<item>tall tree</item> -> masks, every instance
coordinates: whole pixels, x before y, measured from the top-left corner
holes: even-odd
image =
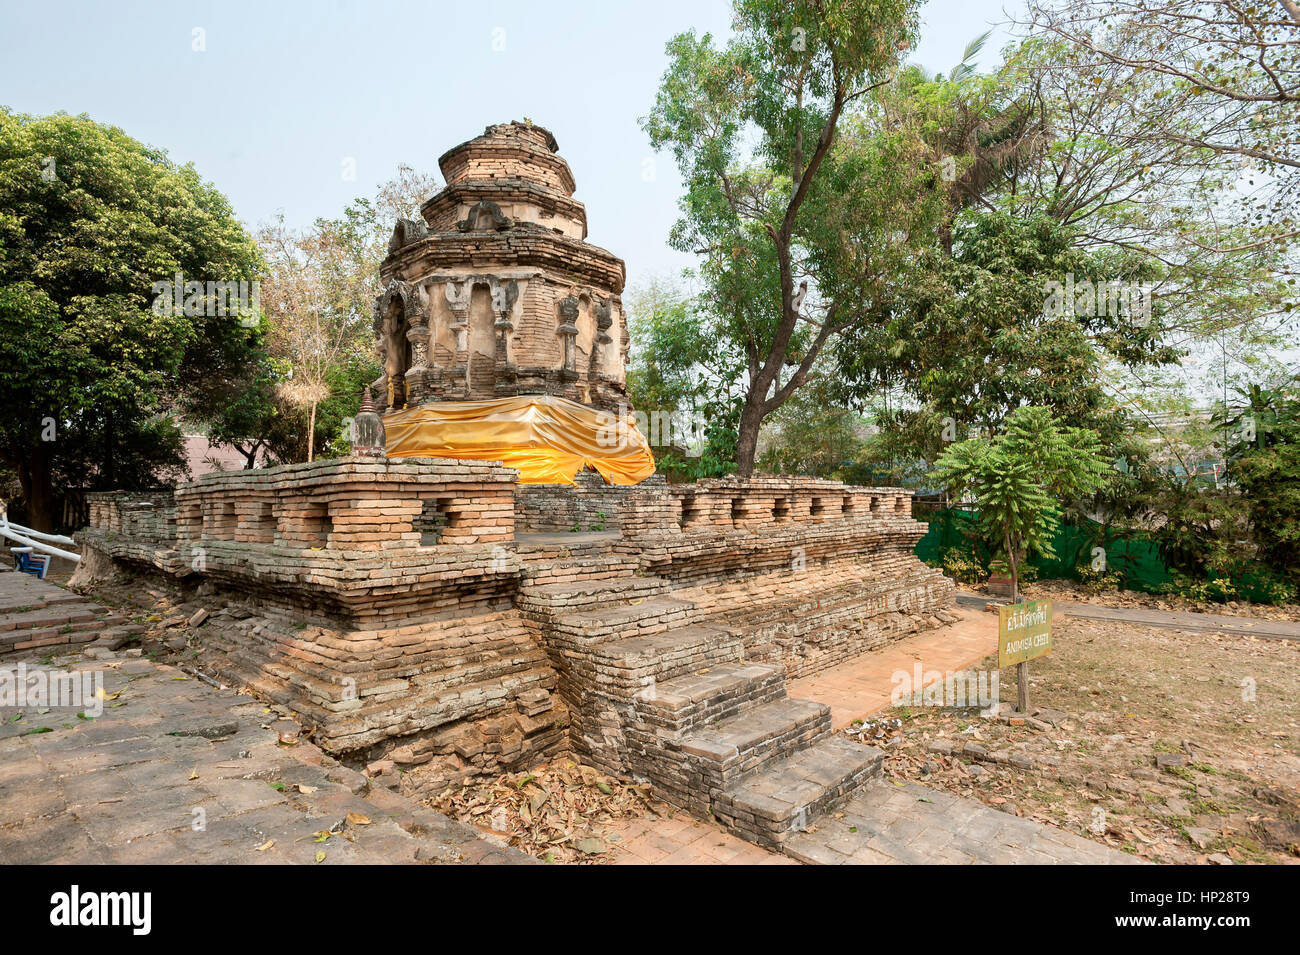
[[[885,322],[852,330],[837,348],[845,375],[845,400],[864,405],[881,387],[896,386],[911,398],[884,420],[885,428],[912,434],[872,444],[894,457],[902,444],[928,460],[941,445],[933,428],[959,426],[993,427],[1020,403],[1039,403],[1099,431],[1117,455],[1127,429],[1126,416],[1140,412],[1134,396],[1155,369],[1204,349],[1213,336],[1246,358],[1286,342],[1294,324],[1291,287],[1285,283],[1288,251],[1275,222],[1261,220],[1236,158],[1195,147],[1170,131],[1194,129],[1201,115],[1158,74],[1134,72],[1040,28],[1010,50],[1008,61],[991,75],[930,76],[910,69],[897,86],[881,92],[891,119],[926,143],[933,158],[945,152],[949,218],[941,223],[933,246],[923,251]],[[1049,288],[1070,285],[1098,292],[1115,282],[1129,290],[1117,310],[1097,299],[1080,309],[1052,310]]]
[[[247,311],[230,307],[229,296],[211,296],[207,283],[253,282],[259,265],[258,250],[234,216],[226,199],[190,166],[176,166],[163,153],[84,116],[31,117],[0,108],[0,359],[7,371],[0,381],[0,459],[17,471],[31,524],[44,530],[54,526],[55,482],[95,488],[147,486],[182,468],[179,433],[167,414],[181,410],[210,382],[257,353],[259,332]],[[179,273],[182,283],[202,283],[200,291],[182,286],[183,308],[159,292],[159,283],[175,284]]]
[[[722,50],[692,32],[677,35],[667,44],[670,64],[644,126],[654,147],[671,149],[686,181],[681,218],[670,237],[674,247],[703,255],[704,298],[745,360],[746,390],[738,421],[736,468],[740,475],[752,474],[761,423],[804,383],[826,344],[849,327],[871,320],[908,261],[907,242],[926,206],[918,179],[918,157],[904,141],[877,136],[869,95],[896,76],[900,52],[913,45],[917,27],[916,0],[736,0],[733,37]],[[860,140],[859,148],[839,148],[849,139]]]
[[[1300,198],[1300,10],[1292,0],[1269,3],[1244,3],[1239,0],[1101,0],[1083,5],[1052,0],[1034,3],[1025,22],[1035,32],[1059,38],[1080,51],[1094,70],[1114,67],[1124,78],[1152,85],[1159,91],[1160,109],[1149,115],[1144,137],[1259,164],[1276,182],[1274,211],[1294,229],[1295,204]]]
[[[360,387],[378,374],[371,327],[373,301],[380,291],[378,275],[396,219],[417,217],[420,205],[436,191],[437,181],[403,164],[394,178],[380,185],[373,198],[356,198],[335,218],[320,218],[304,229],[290,228],[281,217],[263,226],[256,234],[268,265],[261,298],[266,319],[269,360],[231,378],[222,418],[212,433],[213,440],[239,449],[245,455],[262,451],[278,461],[313,460],[323,444],[333,453],[345,447],[339,439],[343,419],[356,412]]]

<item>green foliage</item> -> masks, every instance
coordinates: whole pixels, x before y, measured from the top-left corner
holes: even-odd
[[[973,584],[981,583],[988,577],[988,569],[975,559],[956,548],[950,548],[944,555],[941,568],[945,574],[960,583]]]
[[[1076,565],[1075,571],[1077,579],[1083,584],[1089,593],[1100,594],[1109,591],[1117,590],[1123,584],[1123,575],[1116,570],[1106,569],[1093,569],[1091,561],[1085,561]]]
[[[676,283],[659,279],[632,291],[627,300],[632,349],[626,385],[632,406],[648,416],[655,414],[673,423],[667,442],[662,434],[646,436],[661,442],[653,448],[658,469],[674,480],[690,481],[725,475],[734,468],[736,431],[742,394],[738,384],[742,369],[724,340],[725,333],[709,314],[697,310],[696,303]],[[701,433],[692,433],[691,423],[696,423]]]
[[[878,421],[883,429],[900,435],[885,447],[893,454],[922,458],[934,452],[946,421],[963,437],[968,429],[995,430],[1012,409],[1025,404],[1045,406],[1060,416],[1099,432],[1108,443],[1117,441],[1126,429],[1105,389],[1105,364],[1110,360],[1140,364],[1171,361],[1175,353],[1156,344],[1155,326],[1137,325],[1129,314],[1080,315],[1044,309],[1047,284],[1073,274],[1079,283],[1115,276],[1106,259],[1078,250],[1075,232],[1044,217],[1026,221],[993,211],[965,213],[958,221],[952,255],[936,249],[925,252],[920,280],[900,290],[902,300],[886,322],[860,328],[845,336],[837,350],[847,400],[861,400],[877,389],[896,382],[921,405],[921,412],[904,407]]]
[[[1084,429],[1062,426],[1045,407],[1026,406],[1007,417],[1006,431],[992,438],[963,441],[953,445],[936,461],[933,476],[950,489],[956,499],[970,496],[979,512],[974,531],[985,543],[999,549],[999,557],[1007,562],[1014,582],[1018,587],[1018,569],[1028,551],[1054,557],[1051,541],[1059,521],[1061,504],[1092,493],[1105,482],[1108,463],[1100,453],[1098,435]]]
[[[0,357],[8,370],[0,386],[0,459],[17,473],[33,525],[51,527],[55,484],[98,488],[150,486],[182,466],[178,429],[158,416],[180,410],[200,418],[212,406],[221,381],[257,351],[261,331],[207,307],[198,315],[154,307],[155,284],[182,274],[187,281],[252,282],[258,273],[260,257],[224,198],[190,166],[176,166],[164,154],[84,116],[31,117],[0,108]],[[49,421],[55,422],[55,440],[41,440]]]
[[[230,375],[209,434],[212,441],[236,448],[251,461],[261,456],[277,463],[301,462],[319,454],[342,455],[351,449],[346,421],[358,412],[361,390],[381,375],[372,339],[371,310],[379,288],[379,272],[396,219],[417,216],[419,206],[435,189],[434,180],[402,165],[393,179],[380,186],[374,198],[358,198],[346,206],[338,217],[320,219],[304,230],[289,229],[282,218],[261,228],[258,235],[269,270],[262,297],[267,311],[268,355]]]
[[[1247,400],[1244,407],[1235,414],[1221,413],[1216,421],[1228,435],[1228,468],[1245,504],[1259,560],[1300,584],[1300,395],[1279,390],[1270,390],[1253,383],[1240,394]]]
[[[1180,573],[1174,573],[1172,582],[1163,588],[1161,592],[1182,596],[1197,602],[1213,602],[1224,603],[1236,599],[1240,595],[1232,578],[1215,576],[1208,579],[1200,579],[1189,577]]]
[[[837,405],[829,396],[831,385],[825,375],[815,375],[805,387],[794,393],[790,399],[769,418],[765,430],[766,447],[760,453],[758,467],[764,473],[803,474],[842,480],[852,468],[864,442],[865,423],[860,416]]]
[[[642,123],[654,147],[672,151],[687,187],[670,244],[703,257],[699,273],[704,286],[697,305],[717,330],[726,355],[743,373],[743,398],[737,415],[736,466],[745,475],[754,467],[760,424],[805,383],[825,345],[844,329],[873,319],[912,258],[910,233],[925,234],[920,222],[935,206],[922,184],[934,178],[909,137],[888,135],[868,94],[888,83],[900,51],[914,42],[917,20],[915,0],[736,0],[733,33],[725,47],[717,48],[709,35],[679,34],[668,43],[669,64],[651,112]]]

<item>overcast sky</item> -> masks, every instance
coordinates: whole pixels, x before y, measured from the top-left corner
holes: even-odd
[[[730,4],[717,0],[384,3],[374,2],[67,3],[0,0],[0,103],[24,113],[83,112],[194,166],[230,198],[238,215],[252,227],[283,211],[291,225],[337,214],[352,197],[369,195],[403,163],[434,174],[440,153],[497,123],[526,117],[554,132],[588,211],[590,240],[626,259],[630,284],[692,264],[666,245],[681,187],[670,155],[654,159],[637,120],[648,111],[666,64],[664,44],[672,34],[688,29],[725,36],[730,19]],[[913,59],[932,69],[950,69],[969,40],[1004,18],[1004,0],[932,0],[923,9],[923,37]],[[996,62],[1007,35],[999,31],[978,60],[985,68]],[[355,180],[343,178],[347,160],[355,170]]]

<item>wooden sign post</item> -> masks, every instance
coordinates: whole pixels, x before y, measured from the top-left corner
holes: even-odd
[[[1052,601],[1031,601],[999,607],[999,668],[1015,665],[1017,669],[1018,711],[1027,713],[1028,703],[1027,660],[1051,653]]]

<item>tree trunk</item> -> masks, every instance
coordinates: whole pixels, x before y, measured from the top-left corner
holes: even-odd
[[[741,477],[750,477],[754,469],[759,432],[762,420],[762,412],[761,408],[762,398],[754,393],[752,389],[747,395],[740,419],[736,451],[736,474]]]
[[[114,446],[115,437],[114,426],[114,417],[110,408],[105,415],[105,430],[101,478],[103,485],[103,490],[116,490],[116,484]]]
[[[1016,550],[1013,544],[1012,538],[1009,534],[1006,539],[1006,546],[1012,586],[1011,597],[1011,603],[1015,604],[1019,602],[1018,584],[1018,564],[1016,556]]]
[[[27,509],[27,520],[33,529],[53,534],[56,529],[56,519],[53,487],[48,448],[43,443],[35,449],[31,456],[20,463],[17,470]]]
[[[317,403],[312,401],[310,413],[308,440],[308,462],[314,461],[314,433]]]

